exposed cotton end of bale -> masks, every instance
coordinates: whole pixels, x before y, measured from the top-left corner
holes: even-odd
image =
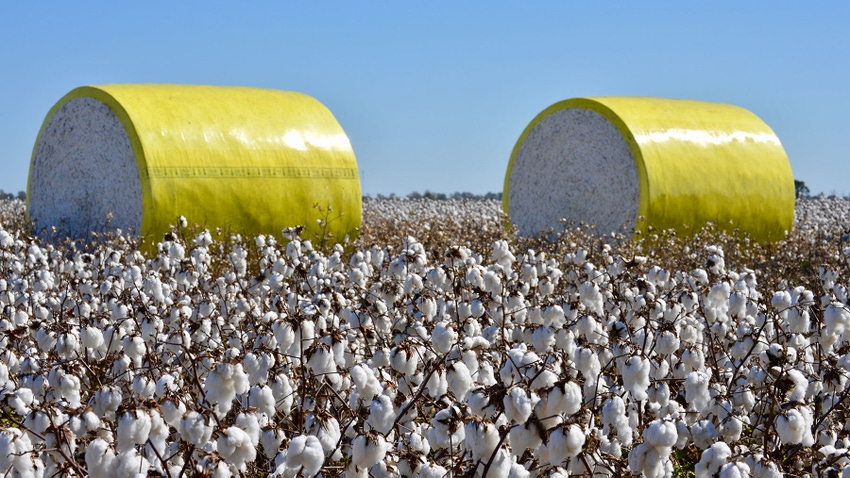
[[[120,121],[108,106],[96,99],[86,97],[73,99],[62,105],[48,120],[34,153],[30,183],[29,213],[38,228],[55,228],[55,235],[84,238],[88,233],[109,230],[140,231],[142,218],[142,200],[141,185],[136,162],[126,131]]]
[[[519,234],[530,235],[556,226],[561,219],[574,223],[592,223],[601,230],[608,231],[634,227],[639,204],[639,181],[636,167],[627,144],[614,125],[597,112],[582,108],[571,108],[557,111],[546,117],[533,128],[515,154],[508,187],[508,202],[511,206],[510,216],[519,226]]]
[[[598,97],[567,100],[554,104],[542,112],[528,125],[515,146],[509,163],[504,186],[504,208],[512,223],[517,225],[521,234],[530,235],[564,228],[563,221],[593,225],[599,233],[634,230],[637,235],[651,228],[672,228],[687,234],[714,220],[719,228],[741,230],[760,240],[779,240],[792,228],[794,214],[794,182],[787,155],[772,130],[752,112],[732,105],[686,100],[638,97]]]
[[[108,85],[78,88],[65,95],[48,113],[34,147],[28,190],[28,213],[39,233],[80,238],[92,232],[135,231],[149,244],[157,242],[180,215],[206,228],[220,227],[237,234],[279,234],[284,227],[305,226],[304,237],[338,242],[358,229],[362,214],[361,191],[356,161],[349,140],[329,110],[309,96],[294,92],[254,88],[148,84],[144,85]]]

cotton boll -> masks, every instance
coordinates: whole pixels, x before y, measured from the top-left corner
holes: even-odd
[[[134,411],[125,413],[119,417],[116,432],[116,448],[121,454],[134,448],[134,446],[144,444],[148,439],[151,429],[151,419],[149,415],[141,410]]]
[[[391,398],[386,395],[382,394],[377,396],[372,402],[369,408],[369,415],[366,421],[369,426],[385,436],[389,433],[394,423],[398,412],[396,411]]]
[[[210,372],[204,385],[204,390],[207,401],[214,405],[216,414],[221,417],[227,414],[232,407],[232,403],[237,394],[247,393],[249,384],[248,377],[243,370],[243,366],[240,362],[236,364],[222,363],[216,366],[214,370]]]
[[[380,384],[373,370],[368,365],[356,365],[350,369],[350,376],[358,392],[364,401],[370,402],[377,395],[382,392],[383,388]]]
[[[34,455],[33,445],[28,435],[19,429],[13,428],[0,429],[0,471],[6,476],[35,476],[35,469],[33,461]]]
[[[431,343],[436,353],[441,355],[448,353],[457,340],[458,334],[451,325],[445,322],[438,322],[435,326],[431,335]]]
[[[169,398],[165,398],[160,404],[165,422],[171,427],[178,428],[181,419],[186,412],[186,406],[183,402]]]
[[[465,363],[460,361],[454,363],[448,367],[446,375],[448,389],[458,401],[465,402],[469,396],[473,383],[473,379],[469,369]]]
[[[522,424],[526,422],[531,414],[534,406],[540,398],[534,393],[529,394],[526,390],[519,387],[513,387],[505,396],[503,400],[504,410],[504,414],[508,421],[512,421],[518,424]]]
[[[435,399],[439,398],[446,394],[448,390],[448,383],[445,370],[438,368],[432,372],[425,385],[429,396]]]
[[[225,461],[234,465],[238,470],[243,472],[247,470],[247,463],[255,461],[256,455],[256,446],[247,432],[236,426],[231,426],[224,431],[217,439],[217,451]]]
[[[695,410],[701,413],[707,412],[707,408],[711,400],[708,389],[710,376],[710,369],[708,373],[700,371],[693,371],[688,374],[685,381],[685,387],[686,401],[692,404]]]
[[[636,356],[632,356],[627,359],[623,365],[622,370],[622,375],[624,386],[629,392],[634,400],[639,401],[647,400],[647,390],[650,384],[649,380],[650,364],[648,359],[643,358]]]
[[[270,460],[275,458],[284,439],[285,435],[282,430],[275,428],[268,428],[263,431],[260,441],[265,455]]]
[[[731,450],[727,444],[723,442],[719,442],[714,444],[709,448],[704,451],[701,455],[700,461],[695,465],[695,474],[698,476],[710,476],[720,472],[720,469],[725,465],[732,454]]]
[[[118,454],[115,459],[116,467],[113,476],[129,477],[136,478],[146,477],[150,468],[150,463],[145,457],[139,454],[137,450],[133,449],[129,449]]]
[[[178,432],[183,440],[197,447],[201,447],[211,439],[213,428],[201,414],[195,411],[189,411],[180,422],[178,428]]]
[[[107,442],[100,438],[96,438],[90,442],[86,449],[85,458],[87,471],[92,478],[111,478],[117,476],[117,466],[116,455]]]
[[[711,444],[715,442],[718,436],[716,428],[712,421],[706,419],[695,422],[690,428],[690,435],[693,442],[699,449],[705,449],[711,446]]]
[[[365,435],[361,435],[354,439],[352,446],[352,453],[351,458],[354,465],[362,469],[367,469],[383,460],[389,447],[388,443],[382,435],[367,431]]]
[[[287,468],[296,473],[300,469],[303,476],[315,476],[321,468],[324,462],[324,451],[317,437],[310,435],[300,435],[295,437],[291,440],[287,449],[285,463]]]
[[[526,450],[534,450],[542,445],[542,439],[537,425],[530,422],[527,422],[521,425],[511,426],[509,433],[509,440],[511,451],[516,457],[521,457]]]
[[[586,438],[585,434],[579,426],[575,425],[570,425],[566,428],[558,427],[550,433],[547,448],[549,455],[549,461],[552,466],[557,466],[563,463],[569,458],[576,456],[582,451]]]
[[[800,407],[796,409],[791,409],[777,416],[774,422],[780,441],[784,444],[801,444],[804,446],[810,446],[814,444],[814,438],[811,432],[811,428],[813,420],[812,411],[807,407]]]
[[[92,406],[94,413],[101,419],[106,420],[110,420],[114,419],[115,414],[122,402],[122,392],[116,387],[107,386],[97,390],[95,393]]]
[[[465,446],[471,453],[473,461],[478,462],[487,462],[500,442],[499,432],[493,424],[477,415],[469,422],[465,426]]]
[[[462,443],[465,437],[465,430],[456,407],[450,407],[439,410],[434,416],[431,421],[431,427],[428,432],[428,441],[433,449],[442,449],[455,447]]]
[[[534,349],[540,353],[547,353],[555,343],[555,331],[553,328],[545,326],[541,326],[534,329],[531,342]]]

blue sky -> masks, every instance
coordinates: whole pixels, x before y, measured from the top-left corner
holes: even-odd
[[[786,148],[795,176],[816,192],[850,194],[850,2],[649,2],[443,2],[243,2],[147,2],[6,2],[0,15],[0,189],[14,192],[25,189],[32,147],[46,112],[67,92],[80,85],[111,83],[183,83],[254,86],[299,91],[315,97],[332,111],[349,136],[358,160],[364,194],[470,191],[476,193],[501,190],[510,153],[521,132],[537,113],[556,101],[579,96],[643,95],[725,102],[748,108],[773,128]]]

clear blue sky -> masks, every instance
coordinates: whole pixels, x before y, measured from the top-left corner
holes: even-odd
[[[47,110],[70,89],[87,84],[152,82],[255,86],[299,91],[315,97],[332,111],[349,136],[358,160],[364,194],[469,191],[476,193],[501,191],[510,151],[522,131],[537,113],[558,100],[589,95],[646,95],[733,103],[753,111],[772,127],[786,148],[795,175],[816,192],[850,194],[850,2],[747,1],[675,2],[467,2],[463,1],[393,2],[320,1],[316,2],[192,2],[148,0],[140,2],[6,2],[0,9],[0,189],[14,192],[25,189],[32,147]]]

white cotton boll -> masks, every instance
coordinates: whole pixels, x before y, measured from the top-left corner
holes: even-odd
[[[535,350],[541,353],[547,353],[555,343],[555,331],[552,327],[541,326],[536,328],[535,328],[532,334],[532,339],[531,343]]]
[[[248,402],[251,407],[255,407],[259,412],[264,414],[269,418],[273,417],[275,413],[275,398],[272,389],[266,385],[254,385],[250,390],[248,396]]]
[[[236,418],[235,425],[244,431],[249,436],[251,443],[254,447],[257,447],[259,443],[261,428],[257,415],[253,413],[246,413],[242,412]]]
[[[231,463],[239,470],[243,472],[247,470],[247,463],[252,462],[256,459],[256,446],[247,432],[236,426],[231,426],[224,431],[217,439],[217,451],[226,462]]]
[[[0,429],[0,473],[6,476],[34,477],[36,472],[33,461],[34,455],[33,445],[28,435],[19,429],[13,428]]]
[[[753,469],[753,478],[781,478],[784,476],[776,463],[772,461],[766,462],[762,460],[759,460]],[[842,475],[842,478],[848,474],[846,473]],[[850,470],[850,466],[844,471]]]
[[[286,374],[277,374],[271,382],[270,386],[274,395],[276,406],[276,410],[282,412],[284,416],[289,416],[296,395],[294,391],[291,379]]]
[[[527,422],[522,425],[511,426],[509,433],[509,440],[511,451],[514,456],[519,457],[527,450],[534,450],[542,445],[542,441],[537,425]]]
[[[543,309],[542,314],[544,321],[543,325],[553,328],[557,330],[565,325],[566,319],[564,311],[562,307],[558,305],[552,305]]]
[[[116,465],[114,476],[133,478],[143,478],[147,476],[150,465],[149,461],[143,456],[139,454],[137,450],[130,449],[118,454],[115,459]]]
[[[294,472],[301,470],[301,475],[310,477],[315,476],[321,468],[324,462],[325,456],[320,442],[315,436],[309,435],[300,435],[295,437],[290,442],[286,454],[286,467]]]
[[[441,321],[436,324],[431,335],[431,343],[436,353],[441,355],[449,352],[457,340],[458,334],[450,324]]]
[[[484,285],[483,289],[494,297],[501,293],[502,285],[501,280],[499,276],[496,272],[491,270],[485,273],[483,279]]]
[[[803,406],[798,408],[789,410],[783,414],[777,416],[774,423],[781,442],[784,444],[800,444],[807,447],[814,445],[814,437],[811,431],[813,420],[813,411],[808,407]]]
[[[353,381],[357,391],[365,402],[370,402],[376,396],[382,392],[383,388],[379,382],[373,370],[368,365],[355,365],[349,372],[352,381]]]
[[[264,429],[261,438],[261,443],[265,456],[269,459],[274,459],[277,455],[280,447],[285,437],[284,433],[282,430],[274,428]]]
[[[135,445],[139,445],[143,444],[147,441],[151,431],[151,418],[148,414],[141,410],[137,410],[124,413],[118,420],[116,431],[116,449],[121,453],[133,449]]]
[[[582,392],[581,387],[576,383],[571,381],[565,383],[561,386],[557,386],[549,392],[547,406],[547,412],[550,414],[558,413],[568,417],[574,414],[580,410],[582,403]]]
[[[721,468],[725,465],[732,454],[731,450],[727,444],[723,442],[719,442],[714,444],[709,448],[704,451],[701,455],[700,461],[695,465],[695,472],[696,476],[711,476],[719,472]]]
[[[604,308],[603,297],[597,284],[593,282],[583,282],[579,288],[579,297],[582,304],[590,311],[601,317],[604,313]]]
[[[85,458],[87,471],[92,478],[111,478],[117,476],[117,466],[116,455],[107,442],[100,438],[96,438],[90,442],[86,448]]]
[[[197,447],[201,447],[211,439],[213,428],[201,414],[195,411],[189,411],[179,423],[178,432],[183,440]]]
[[[474,300],[470,305],[470,312],[473,318],[480,318],[485,314],[486,309],[483,303],[479,300]]]
[[[437,369],[431,374],[426,383],[426,387],[428,395],[435,399],[441,397],[447,393],[448,389],[448,383],[445,370]]]
[[[232,403],[237,394],[247,393],[249,384],[248,377],[243,370],[243,366],[240,362],[236,364],[224,363],[216,365],[215,369],[210,372],[204,385],[204,390],[207,401],[215,406],[215,413],[220,417],[226,415],[232,407]]]
[[[128,335],[123,337],[121,342],[125,354],[132,359],[136,367],[140,367],[142,359],[146,351],[145,341],[140,336],[130,336]]]
[[[624,384],[624,388],[628,390],[634,400],[639,401],[647,400],[647,390],[650,384],[649,378],[650,366],[649,360],[636,356],[631,356],[624,362],[621,373]]]
[[[431,420],[431,427],[428,431],[428,441],[433,449],[440,449],[456,447],[463,442],[465,435],[465,430],[462,422],[460,421],[457,410],[453,407],[449,407],[438,411]]]
[[[534,406],[539,399],[535,393],[530,395],[527,391],[519,387],[513,387],[503,399],[504,413],[508,421],[512,421],[518,424],[522,424],[526,422],[531,414]]]
[[[160,404],[165,422],[171,427],[178,428],[181,419],[186,412],[186,405],[182,402],[171,398],[167,398],[160,403]]]
[[[386,395],[382,394],[377,396],[372,402],[369,408],[369,415],[366,421],[369,426],[384,435],[389,433],[394,423],[397,413],[390,397]]]
[[[73,333],[63,333],[58,336],[55,350],[60,359],[67,360],[74,358],[79,351],[80,343],[78,336]]]
[[[790,369],[787,373],[788,378],[792,381],[793,387],[788,395],[787,400],[791,402],[803,402],[806,396],[809,384],[808,380],[803,373],[795,369]]]
[[[678,433],[674,422],[657,419],[651,422],[649,426],[645,428],[643,434],[644,442],[656,448],[661,456],[665,456],[663,452],[669,454],[673,447],[677,443],[678,437]]]
[[[95,394],[92,406],[93,412],[101,419],[112,420],[116,411],[117,411],[122,402],[122,392],[116,387],[107,386],[97,390]]]
[[[711,399],[709,393],[710,369],[708,372],[696,371],[690,372],[687,376],[685,382],[686,401],[692,404],[696,411],[701,413],[706,412]]]
[[[13,392],[7,399],[8,405],[15,410],[16,413],[20,416],[26,416],[31,410],[30,406],[33,404],[34,399],[34,395],[31,389],[27,388],[19,388]]]
[[[418,478],[444,478],[450,476],[449,472],[445,467],[435,464],[430,464],[426,463],[421,466],[418,471]]]
[[[499,444],[500,438],[498,429],[491,423],[480,417],[475,417],[470,422],[465,425],[465,448],[471,452],[473,461],[486,463],[490,458],[493,452]]]
[[[465,363],[460,361],[454,363],[448,367],[446,375],[447,383],[447,388],[458,401],[465,402],[469,396],[473,383],[473,379],[469,369]]]
[[[355,438],[352,445],[352,451],[351,458],[354,465],[362,469],[367,469],[383,460],[390,446],[382,435],[368,432],[364,435],[361,435]]]
[[[170,374],[163,374],[156,382],[154,394],[158,397],[163,397],[166,393],[171,392],[177,391],[179,387],[174,376]]]
[[[136,375],[132,382],[131,389],[135,396],[139,397],[142,399],[148,399],[153,397],[156,389],[156,384],[146,376],[142,375]]]
[[[547,446],[547,450],[549,454],[549,461],[552,466],[557,466],[563,463],[569,458],[576,456],[580,453],[584,445],[586,438],[585,434],[578,425],[570,425],[565,428],[560,427],[551,432],[549,438]]]
[[[698,449],[705,449],[711,446],[716,440],[718,436],[717,430],[713,422],[704,418],[692,424],[690,428],[690,437]]]
[[[275,360],[272,355],[263,352],[256,354],[253,352],[248,352],[243,359],[243,368],[248,376],[249,383],[253,385],[261,385],[267,383],[269,370],[275,366]]]
[[[771,306],[777,311],[781,312],[791,307],[792,303],[792,299],[791,294],[787,291],[776,291],[771,300]]]

